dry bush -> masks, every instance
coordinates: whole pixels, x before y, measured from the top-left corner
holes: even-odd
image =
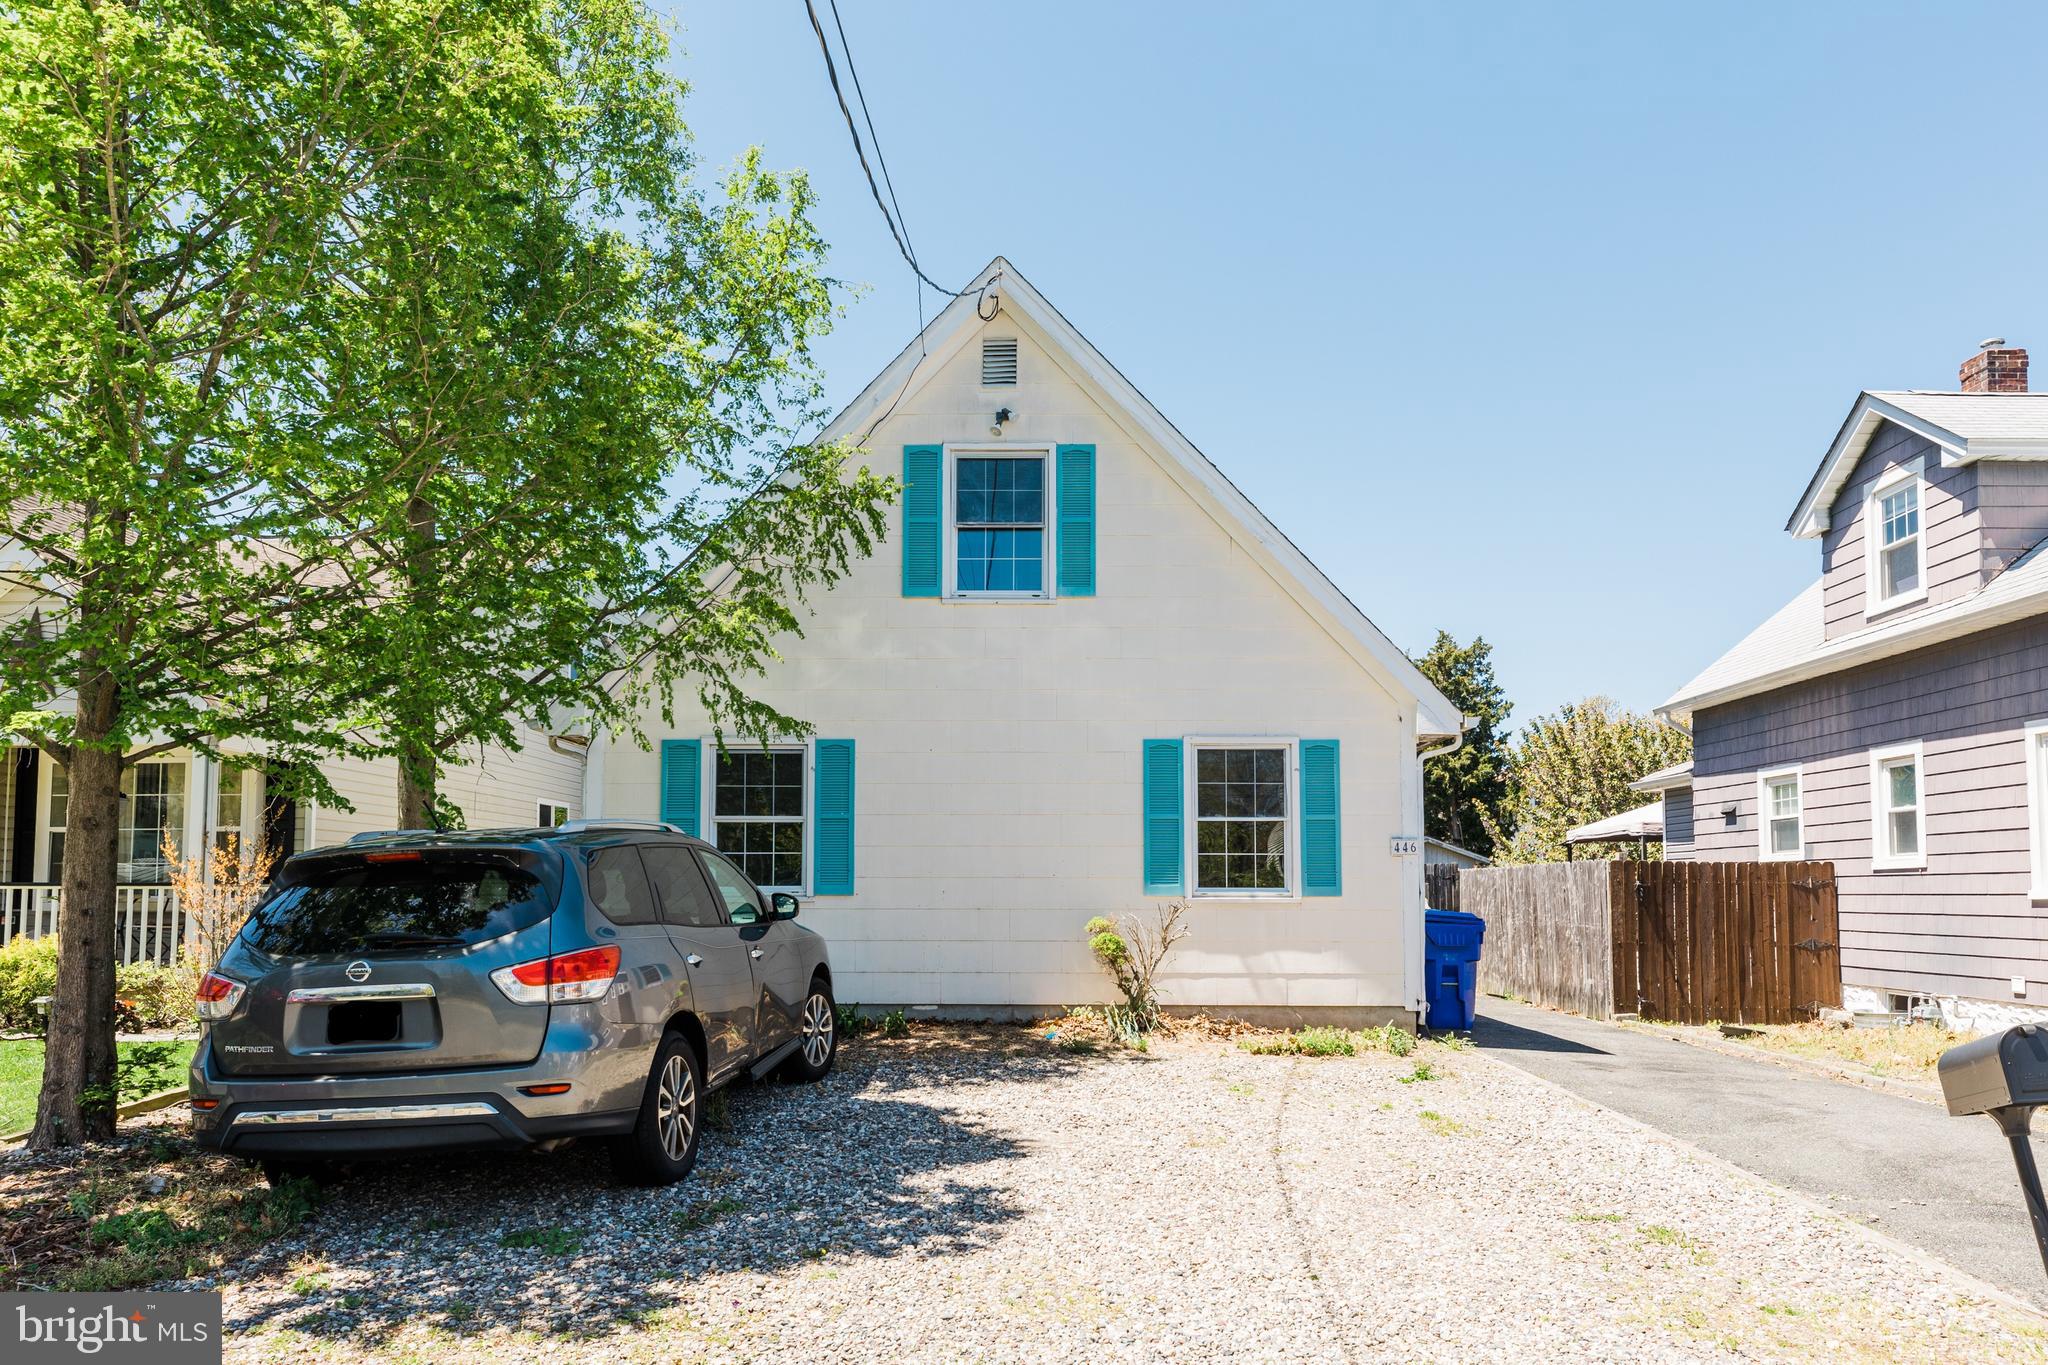
[[[1155,982],[1161,965],[1174,946],[1190,932],[1182,920],[1188,908],[1186,901],[1174,900],[1160,907],[1155,922],[1149,926],[1130,916],[1114,922],[1105,917],[1092,918],[1084,928],[1092,954],[1110,975],[1124,1003],[1105,1012],[1112,1030],[1130,1042],[1132,1036],[1149,1030],[1159,1024],[1160,1014]]]
[[[186,938],[181,950],[181,959],[196,977],[213,967],[266,892],[277,862],[276,850],[260,839],[245,851],[238,836],[226,834],[223,846],[214,850],[211,857],[184,858],[168,840],[161,851],[170,870],[168,879],[187,922]]]

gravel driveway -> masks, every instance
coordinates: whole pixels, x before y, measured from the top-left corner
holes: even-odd
[[[585,1361],[1084,1360],[1682,1359],[1827,1355],[1835,1359],[2048,1359],[2048,1323],[1838,1218],[1476,1053],[1428,1045],[1409,1059],[1253,1056],[1211,1040],[1163,1042],[1152,1054],[1063,1052],[1021,1029],[923,1030],[907,1040],[855,1043],[823,1087],[751,1087],[732,1096],[729,1131],[709,1132],[696,1175],[681,1187],[653,1192],[614,1190],[595,1154],[477,1158],[386,1168],[344,1182],[302,1234],[238,1268],[228,1282],[229,1360]]]

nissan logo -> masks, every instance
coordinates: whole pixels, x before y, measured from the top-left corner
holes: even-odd
[[[348,980],[355,983],[361,983],[367,980],[371,974],[371,967],[366,961],[358,960],[347,965],[344,973]]]

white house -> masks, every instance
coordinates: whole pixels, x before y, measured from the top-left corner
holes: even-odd
[[[1106,999],[1108,985],[1081,940],[1084,922],[1187,898],[1194,930],[1168,963],[1167,1002],[1281,1019],[1412,1020],[1423,1001],[1422,753],[1455,743],[1462,718],[1411,662],[1016,270],[998,257],[822,434],[854,443],[905,485],[890,541],[814,605],[804,638],[785,641],[758,694],[813,727],[818,739],[722,754],[692,696],[677,696],[677,727],[646,717],[653,750],[599,736],[586,763],[583,802],[589,815],[662,817],[715,840],[764,884],[801,895],[803,921],[829,938],[842,1000],[986,1014]]]

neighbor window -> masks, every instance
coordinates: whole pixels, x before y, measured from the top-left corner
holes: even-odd
[[[571,816],[569,806],[565,803],[541,801],[537,805],[537,825],[541,828],[558,828],[567,823]]]
[[[955,592],[962,594],[1044,595],[1047,581],[1045,558],[1045,459],[1042,455],[1012,456],[961,455],[954,464]]]
[[[128,883],[163,883],[169,880],[170,865],[164,854],[167,842],[174,842],[182,835],[188,764],[182,760],[163,762],[143,762],[123,772],[118,850],[117,881]]]
[[[768,750],[750,749],[719,754],[715,765],[712,798],[715,845],[759,886],[799,892],[804,881],[806,753],[800,746]]]
[[[1195,889],[1198,893],[1236,892],[1283,893],[1289,890],[1290,751],[1286,745],[1200,746],[1195,747],[1194,835]]]
[[[2024,730],[2028,791],[2031,879],[2031,898],[2036,901],[2048,900],[2048,719],[2030,723]]]
[[[1795,769],[1762,774],[1759,779],[1759,794],[1761,857],[1768,859],[1799,859],[1804,852],[1801,772]]]
[[[1875,753],[1872,758],[1873,866],[1877,868],[1923,867],[1925,863],[1923,764],[1918,744]]]
[[[164,855],[164,844],[182,839],[188,766],[183,759],[139,763],[122,772],[118,833],[116,879],[120,883],[162,884],[169,880],[169,863]],[[48,876],[53,883],[62,880],[68,817],[68,772],[60,766],[51,770],[48,835]]]
[[[1871,535],[1874,558],[1872,565],[1875,606],[1920,596],[1924,593],[1922,569],[1920,483],[1917,473],[1901,482],[1879,488],[1872,499]]]
[[[217,774],[212,842],[216,859],[245,859],[253,856],[255,849],[245,830],[245,794],[253,791],[259,779],[255,770],[243,766],[223,763]]]

